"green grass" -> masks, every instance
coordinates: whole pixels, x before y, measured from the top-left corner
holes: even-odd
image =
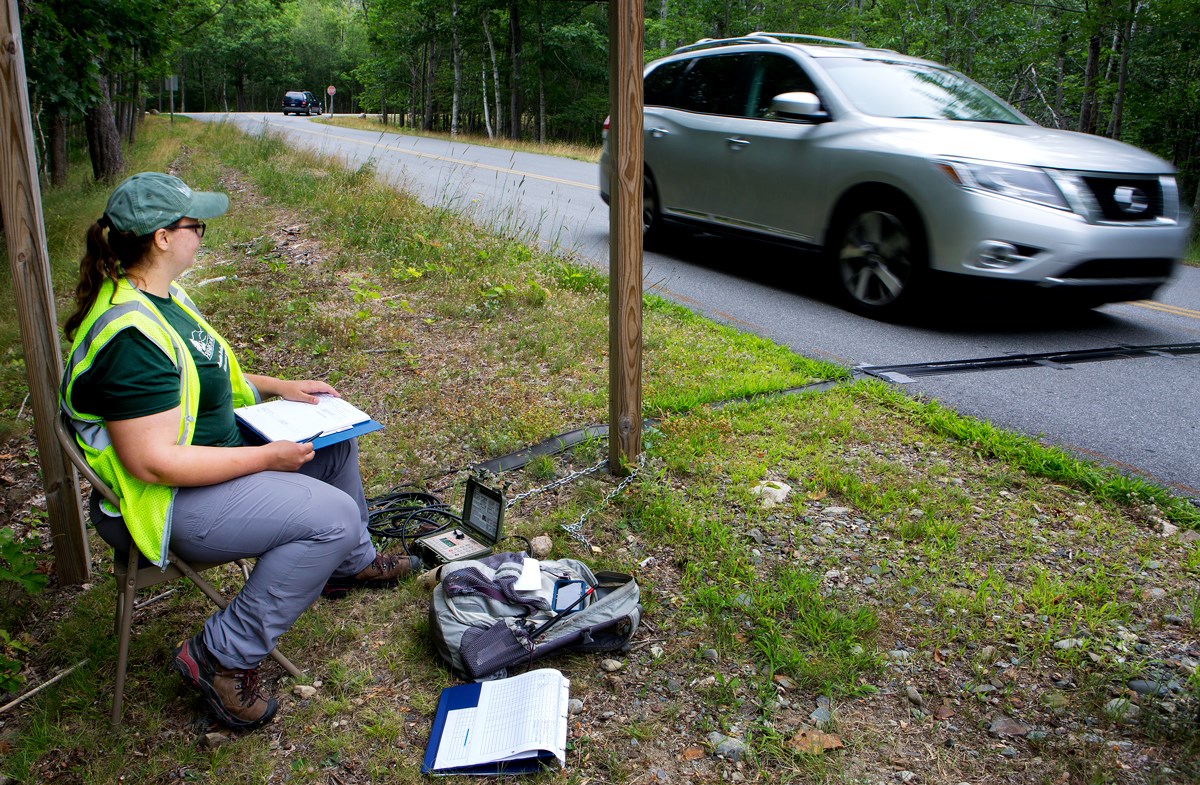
[[[1197,510],[1163,490],[871,382],[849,383],[846,370],[704,320],[676,304],[649,295],[643,304],[645,414],[662,419],[646,439],[646,463],[624,493],[610,500],[614,480],[601,472],[513,506],[507,519],[515,534],[552,536],[556,552],[639,575],[649,642],[623,656],[627,669],[607,679],[588,655],[555,660],[589,708],[572,731],[568,782],[624,782],[646,771],[629,744],[703,744],[708,730],[739,734],[752,746],[745,776],[767,782],[842,781],[863,764],[884,771],[898,715],[919,744],[941,749],[941,727],[895,710],[910,680],[949,699],[996,674],[977,654],[985,645],[1016,660],[1015,669],[1071,670],[1080,685],[1068,698],[1080,726],[1144,661],[1118,635],[1131,629],[1157,645],[1164,641],[1163,608],[1200,625],[1200,546],[1157,536],[1155,518],[1198,529]],[[362,465],[369,496],[403,483],[424,484],[455,501],[465,466],[607,418],[607,283],[598,273],[423,206],[376,184],[370,166],[347,172],[267,137],[248,138],[228,127],[149,122],[129,160],[135,169],[176,167],[193,186],[228,190],[234,207],[209,225],[203,257],[184,285],[253,371],[328,379],[387,426],[363,441]],[[166,667],[169,644],[191,633],[208,609],[189,587],[139,613],[131,658],[126,727],[114,735],[106,727],[115,645],[110,632],[112,578],[99,576],[90,590],[9,601],[4,624],[29,638],[40,674],[88,660],[75,674],[23,705],[4,739],[12,746],[0,770],[22,783],[65,777],[77,782],[423,781],[416,767],[440,689],[454,682],[432,652],[425,591],[415,585],[311,608],[283,640],[283,649],[323,685],[312,701],[291,698],[291,679],[278,683],[284,710],[269,732],[248,734],[213,750],[200,747],[188,722],[197,702]],[[105,194],[78,168],[70,187],[45,192],[55,287],[63,317],[84,228],[100,214]],[[819,694],[833,699],[835,724],[854,751],[816,759],[790,751],[793,728],[773,705],[784,697],[802,722]],[[1037,671],[1030,687],[1015,681],[992,697],[968,695],[958,707],[958,749],[977,743],[990,761],[991,739],[972,736],[990,713],[1037,705],[1050,677]],[[608,446],[594,439],[501,477],[512,495],[597,462]],[[1,373],[0,421],[29,441],[19,351],[8,350]],[[1047,744],[1037,750],[1048,770],[1123,776],[1103,755]],[[1188,760],[1200,747],[1195,733],[1165,719],[1152,730],[1170,760]],[[976,778],[981,759],[949,750],[940,763],[955,781]],[[793,487],[786,503],[766,509],[750,489],[767,478]],[[823,393],[770,394],[833,378],[847,381]],[[560,529],[584,516],[590,551]],[[618,726],[597,716],[607,700],[628,719]],[[723,781],[718,764],[704,758],[699,781]],[[1150,583],[1169,591],[1160,606],[1142,600]],[[1056,640],[1087,635],[1084,649],[1056,650]],[[681,689],[657,702],[666,673],[680,681]],[[36,512],[20,511],[14,522],[45,530]],[[907,666],[892,661],[897,646],[912,653]]]
[[[440,139],[466,145],[484,146],[563,157],[592,162],[599,161],[600,148],[596,146],[559,142],[542,143],[481,135],[460,134],[456,137],[451,137],[448,132],[425,131],[410,127],[401,127],[393,122],[385,125],[380,121],[380,116],[376,114],[365,117],[342,115],[318,119],[312,122],[384,133]]]

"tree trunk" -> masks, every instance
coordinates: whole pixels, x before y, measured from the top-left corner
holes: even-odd
[[[1095,133],[1097,122],[1096,99],[1101,43],[1101,35],[1097,32],[1090,36],[1087,61],[1085,69],[1084,92],[1081,103],[1078,130],[1084,133]]]
[[[486,67],[481,62],[481,90],[483,102],[483,115],[486,132],[489,139],[493,139],[494,137],[488,102],[488,88],[486,78]]]
[[[668,0],[660,0],[659,20],[663,23],[660,27],[664,32],[659,41],[659,49],[664,51],[667,47],[667,40],[665,36],[666,27],[665,22],[667,18],[668,8]]]
[[[502,135],[502,118],[500,80],[500,76],[494,43],[487,21],[487,11],[482,14],[483,29],[488,47],[492,66],[494,88],[495,118],[495,132],[497,136]]]
[[[67,118],[65,110],[57,108],[53,110],[50,133],[50,180],[53,186],[62,186],[66,184],[68,175],[67,135]]]
[[[240,69],[235,75],[235,105],[238,112],[246,111],[245,84],[245,75]]]
[[[546,110],[545,87],[545,36],[543,20],[543,9],[542,0],[538,0],[537,10],[538,44],[538,86],[539,90],[538,99],[538,141],[543,145],[546,141]]]
[[[98,87],[101,98],[100,102],[88,109],[85,116],[85,126],[94,178],[98,181],[110,182],[124,170],[123,156],[109,91],[107,76],[101,71],[97,76]]]
[[[1069,41],[1069,34],[1061,19],[1061,11],[1057,11],[1054,18],[1060,27],[1060,33],[1056,60],[1057,76],[1055,80],[1055,89],[1054,112],[1057,117],[1063,117],[1065,98],[1064,90],[1067,46]]]
[[[462,71],[461,56],[458,33],[458,5],[457,0],[452,0],[451,6],[452,50],[453,70],[454,78],[452,98],[450,136],[455,138],[458,134],[459,112],[462,77]]]
[[[510,93],[510,120],[509,135],[512,140],[521,140],[522,105],[520,84],[521,70],[522,44],[519,10],[519,0],[509,0],[510,41],[512,58]]]
[[[426,44],[425,69],[423,79],[423,114],[421,128],[426,131],[433,131],[434,92],[433,88],[436,75],[436,68],[434,54],[434,44],[431,42]]]
[[[136,141],[137,131],[140,120],[143,115],[140,78],[134,73],[128,102],[129,119],[126,138],[131,147]],[[135,67],[137,62],[137,53],[135,49],[134,56]]]
[[[1108,137],[1115,139],[1120,139],[1123,117],[1123,110],[1133,39],[1136,32],[1136,18],[1141,6],[1140,0],[1130,0],[1130,14],[1123,28],[1123,37],[1118,74],[1118,84],[1112,107],[1112,114],[1108,128]]]

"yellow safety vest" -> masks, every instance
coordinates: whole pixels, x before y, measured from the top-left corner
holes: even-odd
[[[64,374],[59,405],[69,418],[77,440],[89,464],[121,500],[120,510],[112,510],[106,501],[101,505],[107,513],[121,516],[139,550],[156,565],[166,569],[175,487],[140,481],[124,468],[117,457],[104,422],[100,417],[75,410],[70,400],[74,382],[92,366],[98,353],[123,329],[137,329],[165,353],[180,372],[180,400],[182,413],[177,440],[178,445],[191,445],[199,406],[199,374],[184,339],[176,332],[150,299],[123,278],[118,284],[106,278],[92,307],[77,330]],[[180,286],[171,284],[170,296],[223,346],[229,361],[233,406],[250,405],[258,401],[258,392],[245,377],[228,343],[199,315],[194,304]]]

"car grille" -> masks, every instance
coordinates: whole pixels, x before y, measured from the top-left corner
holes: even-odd
[[[1112,259],[1095,259],[1084,262],[1057,276],[1063,279],[1117,279],[1140,278],[1166,278],[1173,272],[1174,260],[1166,258],[1114,258]]]
[[[1162,217],[1164,210],[1164,202],[1162,188],[1158,178],[1115,177],[1083,176],[1083,180],[1096,201],[1105,221],[1114,222],[1129,222],[1152,221]]]

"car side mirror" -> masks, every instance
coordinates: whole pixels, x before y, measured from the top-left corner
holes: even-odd
[[[814,121],[823,121],[829,118],[828,113],[821,108],[821,101],[816,94],[809,92],[790,92],[777,95],[771,101],[770,110],[781,118]]]

